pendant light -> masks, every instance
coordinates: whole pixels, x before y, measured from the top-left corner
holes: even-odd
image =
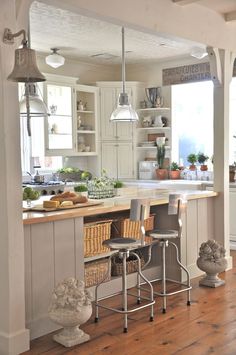
[[[25,83],[25,87],[23,96],[20,101],[20,113],[21,117],[26,118],[27,118],[27,127],[28,135],[31,136],[30,118],[37,117],[47,117],[50,115],[47,108],[46,104],[44,102],[38,86],[36,83]]]
[[[52,53],[45,58],[46,64],[54,68],[57,68],[65,64],[65,58],[59,54],[57,53],[59,49],[57,48],[51,48],[52,52]]]
[[[33,82],[40,82],[46,80],[43,74],[39,70],[37,66],[35,50],[31,49],[26,38],[26,34],[25,30],[21,30],[17,33],[13,33],[9,28],[4,29],[3,42],[7,44],[14,44],[14,38],[23,35],[22,48],[15,50],[15,60],[14,67],[11,73],[8,77],[8,81],[9,80],[16,82],[26,82],[24,83]]]
[[[133,122],[138,121],[138,116],[135,110],[134,110],[129,102],[128,94],[125,91],[125,55],[124,34],[124,27],[122,27],[122,93],[119,95],[117,108],[112,112],[110,119],[110,121],[115,122],[120,122],[118,121],[125,122]]]

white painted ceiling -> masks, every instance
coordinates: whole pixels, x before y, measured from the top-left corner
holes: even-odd
[[[66,57],[86,61],[99,63],[116,64],[121,62],[121,27],[110,23],[87,17],[74,13],[53,7],[40,2],[33,2],[31,9],[30,16],[31,44],[34,49],[40,52],[49,54],[52,47],[56,47],[60,49],[59,53]],[[189,55],[192,48],[200,45],[193,42],[161,37],[140,32],[126,28],[125,33],[126,63],[138,63],[155,61],[170,58]],[[92,57],[100,54],[107,54],[113,56],[107,60],[101,57]]]
[[[112,64],[120,63],[121,59],[121,28],[113,24],[84,16],[54,7],[37,1],[32,4],[30,15],[31,44],[34,49],[45,54],[49,54],[52,47],[56,47],[60,49],[59,53],[68,58],[89,62]],[[179,40],[168,37],[161,37],[125,28],[125,39],[126,63],[144,63],[169,59],[178,57],[189,56],[194,47],[206,48],[201,44],[183,40]],[[175,0],[179,5],[188,6],[204,6],[224,16],[225,13],[236,11],[236,0],[188,0],[188,5],[185,0]],[[103,54],[109,57],[106,59],[97,54]]]

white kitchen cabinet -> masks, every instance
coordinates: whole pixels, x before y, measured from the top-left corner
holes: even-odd
[[[134,170],[133,147],[133,143],[123,142],[102,142],[101,145],[101,164],[102,168],[106,170],[108,176],[117,179],[129,179],[134,177]]]
[[[50,115],[46,120],[45,129],[45,155],[52,155],[56,156],[63,155],[70,155],[74,154],[75,142],[74,121],[73,118],[75,114],[74,111],[74,104],[75,98],[73,89],[77,79],[62,78],[49,76],[44,84],[44,95]]]
[[[44,84],[44,95],[50,114],[46,121],[45,128],[45,155],[56,156],[92,156],[97,155],[98,137],[97,115],[98,115],[98,87],[83,85],[76,85],[77,79],[62,76],[46,75],[47,80]],[[83,104],[81,108],[79,102]]]
[[[133,133],[133,124],[125,122],[114,123],[109,121],[111,114],[116,107],[118,102],[118,98],[122,88],[113,88],[101,87],[100,90],[100,115],[101,119],[100,123],[101,125],[100,129],[101,135],[101,140],[125,140],[132,139]],[[127,87],[126,91],[132,103],[132,89]]]
[[[117,106],[119,94],[122,92],[122,82],[98,82],[97,85],[100,91],[100,131],[101,153],[100,165],[101,169],[107,169],[108,175],[120,179],[136,178],[136,169],[134,149],[134,135],[136,128],[136,123],[120,122],[118,123],[110,122],[110,117],[112,112]],[[130,102],[134,108],[138,106],[140,101],[143,99],[144,87],[143,83],[133,82],[126,82],[126,91],[129,96]]]

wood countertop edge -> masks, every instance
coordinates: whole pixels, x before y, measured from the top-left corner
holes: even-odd
[[[115,205],[100,205],[94,206],[75,209],[44,213],[42,212],[31,212],[33,211],[23,213],[23,224],[26,225],[36,224],[62,220],[74,218],[85,217],[101,214],[121,211],[130,210],[130,204],[125,204]],[[188,200],[192,200],[197,199],[213,197],[217,196],[218,194],[217,192],[209,191],[198,191],[198,193],[194,192],[194,193],[189,191],[186,195]],[[154,199],[150,201],[151,206],[160,205],[168,203],[168,197],[163,197],[165,198],[160,198]],[[129,198],[136,198],[134,197],[126,197]],[[183,193],[185,191],[180,191]]]

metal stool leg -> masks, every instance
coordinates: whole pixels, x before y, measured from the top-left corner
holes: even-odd
[[[140,283],[141,283],[140,279],[140,275],[141,274],[137,273],[137,304],[141,304],[141,294]]]
[[[175,247],[176,253],[176,260],[177,262],[180,267],[181,268],[186,272],[187,278],[187,288],[188,286],[187,295],[187,305],[190,306],[191,304],[190,292],[191,288],[190,280],[190,276],[189,272],[185,266],[180,262],[179,257],[179,253],[178,248],[176,244],[172,242],[170,242],[171,245]]]
[[[128,323],[127,306],[127,277],[126,266],[127,252],[123,252],[123,263],[122,280],[123,298],[123,311],[125,312],[124,315],[124,333],[127,333],[128,329]]]
[[[162,285],[163,303],[163,307],[162,312],[165,313],[166,313],[166,302],[167,304],[166,297],[166,245],[166,241],[162,241]]]
[[[150,297],[149,301],[151,302],[150,307],[151,307],[150,316],[150,321],[153,321],[154,319],[154,305],[155,301],[154,300],[154,296],[153,287],[150,281],[146,278],[142,272],[141,265],[141,260],[138,254],[132,251],[131,254],[136,256],[135,257],[137,258],[138,262],[138,268],[137,273],[139,277],[139,288],[140,286],[140,278],[141,278],[149,285],[150,289]],[[141,294],[140,297],[141,299]]]
[[[98,302],[99,304],[98,295],[98,288],[107,278],[109,274],[110,276],[111,270],[111,260],[114,256],[118,254],[118,253],[119,252],[115,253],[108,258],[108,270],[107,272],[101,281],[96,285],[95,290],[95,303],[94,301],[95,307],[95,317],[94,321],[96,324],[99,320],[99,312],[98,314],[99,309]]]

